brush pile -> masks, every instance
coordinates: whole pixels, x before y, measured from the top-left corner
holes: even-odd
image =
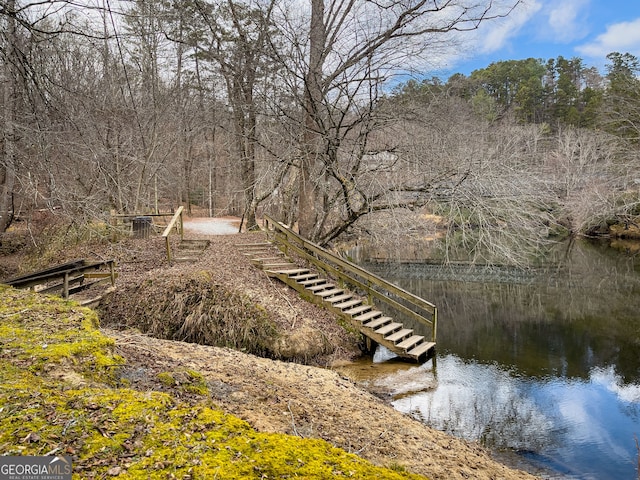
[[[174,277],[165,277],[144,280],[125,295],[113,296],[101,305],[103,325],[119,328],[135,328],[153,337],[231,348],[271,358],[278,358],[277,346],[279,334],[272,316],[263,308],[251,302],[248,298],[224,285],[215,283],[206,272],[201,271]]]

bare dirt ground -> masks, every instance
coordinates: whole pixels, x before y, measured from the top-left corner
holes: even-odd
[[[426,426],[395,410],[382,399],[363,390],[350,380],[331,370],[260,358],[227,349],[154,339],[139,334],[105,330],[117,340],[118,352],[126,358],[130,366],[130,377],[138,388],[159,389],[163,387],[153,382],[159,372],[187,369],[198,371],[206,378],[214,401],[223,409],[245,420],[259,431],[280,432],[307,437],[322,438],[337,446],[384,466],[400,465],[412,472],[425,475],[432,479],[520,479],[535,478],[523,472],[511,470],[491,459],[481,447],[454,438]]]
[[[227,219],[213,223],[201,219],[185,221],[185,238],[209,238],[211,243],[199,262],[170,265],[166,261],[162,239],[130,240],[114,244],[61,253],[60,260],[95,255],[117,259],[119,275],[115,295],[125,296],[129,302],[135,302],[132,291],[160,276],[169,276],[179,281],[195,272],[206,271],[212,280],[242,293],[274,314],[279,328],[295,349],[325,341],[332,347],[329,353],[309,355],[309,365],[267,359],[228,349],[153,338],[134,330],[118,330],[113,328],[118,322],[113,313],[104,332],[116,339],[118,352],[127,360],[126,376],[135,388],[146,390],[164,390],[170,388],[158,381],[157,373],[193,370],[205,375],[212,398],[221,408],[246,420],[257,430],[320,438],[380,465],[400,466],[433,479],[499,479],[510,480],[536,478],[524,472],[511,469],[496,461],[480,446],[457,439],[435,430],[393,409],[379,390],[375,395],[329,367],[344,364],[359,354],[353,336],[340,327],[328,312],[304,301],[293,291],[269,278],[238,251],[238,244],[265,241],[264,233],[210,235],[225,232],[232,226],[237,231],[238,219]]]

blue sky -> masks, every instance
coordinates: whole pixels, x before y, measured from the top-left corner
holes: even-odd
[[[507,18],[490,21],[482,25],[478,31],[465,33],[461,39],[465,51],[459,56],[449,58],[447,65],[438,76],[445,78],[454,73],[470,74],[474,70],[502,60],[518,60],[532,57],[546,60],[560,56],[567,58],[580,57],[586,66],[595,66],[604,73],[607,54],[611,52],[630,53],[640,58],[640,0],[524,0]]]

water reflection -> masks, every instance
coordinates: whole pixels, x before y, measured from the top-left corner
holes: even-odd
[[[640,431],[640,400],[638,387],[623,386],[620,379],[612,369],[594,369],[588,380],[534,379],[518,376],[495,365],[485,365],[474,362],[467,363],[452,354],[438,360],[438,388],[401,397],[392,402],[395,408],[411,415],[435,428],[466,439],[481,442],[494,449],[515,449],[526,455],[531,462],[557,471],[567,478],[596,479],[636,479],[636,449],[634,436]]]
[[[587,378],[592,367],[614,365],[625,382],[635,382],[640,376],[638,353],[640,345],[640,275],[637,270],[640,266],[638,258],[622,256],[611,250],[579,242],[565,257],[564,261],[551,269],[523,272],[521,283],[508,283],[486,274],[478,281],[478,272],[485,268],[465,267],[469,274],[459,268],[443,267],[421,263],[363,263],[366,268],[435,303],[439,310],[438,345],[464,358],[470,358],[507,365],[516,365],[523,374],[533,376],[556,375]],[[442,280],[446,272],[450,276]]]
[[[618,254],[609,249],[587,244],[576,244],[553,269],[528,271],[516,276],[499,269],[480,271],[469,266],[469,276],[459,267],[448,269],[422,263],[365,263],[366,268],[439,305],[439,319],[437,368],[430,362],[420,366],[400,366],[392,362],[386,369],[372,368],[367,381],[376,388],[384,387],[394,396],[393,405],[434,427],[463,438],[479,441],[494,449],[514,449],[533,462],[552,468],[565,478],[594,479],[637,479],[638,453],[634,437],[640,435],[640,265],[639,259]]]

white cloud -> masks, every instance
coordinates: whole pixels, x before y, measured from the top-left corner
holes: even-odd
[[[615,24],[608,26],[606,32],[597,36],[595,40],[575,48],[581,55],[593,58],[604,57],[611,52],[630,53],[634,55],[640,55],[640,17],[634,20]]]
[[[634,384],[624,384],[621,377],[615,373],[613,366],[605,369],[601,368],[594,369],[590,374],[590,378],[592,383],[601,385],[616,395],[622,401],[630,403],[640,403],[640,385]]]
[[[452,69],[458,64],[478,55],[489,54],[506,49],[511,50],[516,38],[524,27],[531,23],[532,18],[542,9],[543,0],[492,0],[492,8],[487,14],[489,18],[482,21],[477,29],[451,32],[445,35],[436,34],[428,40],[430,44],[429,49],[421,56],[415,56],[416,66],[407,66],[407,71],[429,71],[433,73],[439,71],[450,74]],[[480,6],[484,3],[478,2]]]
[[[506,18],[487,22],[481,25],[477,33],[479,38],[477,40],[478,50],[482,53],[491,53],[505,48],[508,44],[532,18],[542,7],[542,3],[537,0],[528,0],[518,5]]]
[[[584,37],[587,33],[585,18],[589,0],[564,0],[566,1],[555,3],[548,15],[548,23],[554,37],[554,41],[567,42]]]
[[[503,9],[502,13],[510,12],[506,16],[483,21],[477,30],[453,33],[447,38],[450,47],[447,51],[439,52],[439,56],[430,58],[430,69],[441,69],[445,71],[450,71],[458,64],[478,55],[485,55],[504,50],[512,50],[515,38],[520,34],[522,29],[531,22],[536,15],[542,8],[542,0],[523,0],[517,4],[513,10]],[[510,6],[515,2],[508,0],[500,3],[504,8],[506,4]]]

